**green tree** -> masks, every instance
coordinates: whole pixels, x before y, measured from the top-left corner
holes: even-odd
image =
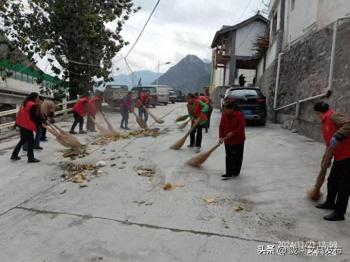
[[[92,89],[94,77],[108,79],[112,69],[112,58],[128,43],[124,41],[120,34],[125,21],[129,19],[130,15],[140,8],[134,8],[133,0],[34,0],[30,1],[13,1],[7,9],[6,14],[0,13],[5,22],[5,33],[13,39],[14,44],[24,52],[34,63],[36,54],[42,58],[46,57],[53,71],[58,75],[62,73],[65,80],[69,80],[70,92],[72,96],[85,94]],[[55,60],[59,63],[60,67],[55,66]]]

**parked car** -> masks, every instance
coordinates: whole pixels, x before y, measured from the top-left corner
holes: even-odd
[[[244,114],[247,121],[252,121],[264,126],[266,125],[267,113],[266,99],[259,88],[253,87],[246,87],[236,88],[234,87],[227,90],[225,94],[225,99],[234,99],[236,103],[239,108]]]
[[[182,94],[182,91],[179,90],[177,91],[176,102],[185,102],[186,100],[186,96],[183,92]]]
[[[173,105],[176,101],[177,97],[175,90],[172,88],[168,88],[169,94],[169,103],[170,101]]]
[[[112,109],[120,107],[121,101],[128,92],[128,87],[125,85],[121,85],[111,84],[105,83],[103,88],[105,90],[103,95],[105,101]]]
[[[158,103],[163,103],[161,104],[167,105],[169,102],[169,93],[168,86],[164,85],[158,85],[156,86],[155,86],[157,91]]]
[[[138,91],[140,88],[144,91],[149,91],[150,93],[150,103],[153,108],[155,108],[158,102],[158,97],[156,88],[153,86],[143,86],[139,87],[133,87],[131,90],[133,94],[133,98],[135,101],[138,96]]]

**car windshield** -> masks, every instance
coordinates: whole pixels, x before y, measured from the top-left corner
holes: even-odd
[[[150,91],[150,93],[156,93],[156,88],[154,87],[143,87],[143,90]]]
[[[128,87],[127,86],[115,85],[108,85],[107,88],[115,89],[119,89],[128,90]]]
[[[255,97],[259,96],[259,94],[257,90],[249,89],[239,89],[237,90],[233,90],[228,93],[228,96],[235,97]]]

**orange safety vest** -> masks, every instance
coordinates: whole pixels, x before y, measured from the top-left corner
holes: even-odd
[[[77,113],[78,114],[83,117],[87,115],[88,112],[87,111],[85,107],[84,106],[85,103],[90,101],[88,97],[84,97],[80,99],[75,103],[75,104],[73,108],[73,111]]]
[[[331,119],[331,116],[333,112],[331,109],[326,112],[322,121],[322,125],[323,135],[325,142],[328,148],[330,145],[330,141],[333,136],[339,129]],[[339,143],[338,144],[334,152],[334,160],[336,161],[340,161],[345,159],[350,158],[350,137]]]
[[[26,106],[21,106],[21,107],[17,115],[16,122],[17,125],[28,130],[32,131],[36,131],[37,127],[36,128],[36,123],[31,119],[30,114],[31,107],[37,105],[32,101],[28,101],[26,104]]]

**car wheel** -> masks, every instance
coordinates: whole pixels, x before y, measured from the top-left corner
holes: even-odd
[[[173,101],[172,104],[175,104],[175,101]]]
[[[259,125],[262,126],[266,126],[266,119],[263,119],[259,121]]]
[[[156,108],[156,104],[153,104],[152,107],[155,108]]]
[[[168,103],[164,103],[164,104],[166,107]]]

